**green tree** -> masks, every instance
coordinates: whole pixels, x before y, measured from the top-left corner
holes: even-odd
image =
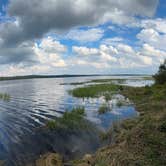
[[[164,63],[160,65],[158,73],[154,75],[154,77],[156,84],[162,84],[166,83],[166,58],[164,62]]]

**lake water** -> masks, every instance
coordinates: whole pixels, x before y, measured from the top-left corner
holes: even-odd
[[[108,128],[114,122],[124,119],[134,117],[138,115],[133,105],[118,107],[114,106],[114,102],[116,102],[116,98],[112,101],[113,111],[110,112],[103,115],[98,115],[98,107],[104,102],[104,98],[86,99],[78,99],[73,97],[68,94],[68,90],[78,86],[68,85],[68,83],[88,81],[94,79],[117,78],[119,77],[115,77],[97,76],[99,77],[88,77],[66,78],[33,79],[23,80],[1,81],[0,84],[0,92],[10,94],[11,98],[10,102],[0,101],[0,160],[6,160],[8,161],[6,165],[21,165],[26,160],[30,160],[41,153],[44,153],[48,151],[57,151],[63,154],[64,153],[68,154],[73,153],[81,154],[85,152],[92,152],[100,146],[96,137],[86,137],[75,134],[68,133],[67,137],[64,133],[44,133],[36,134],[36,128],[43,126],[47,121],[61,116],[65,110],[70,110],[74,107],[79,106],[84,106],[86,111],[87,119],[103,130]],[[153,82],[149,80],[142,80],[140,77],[137,81],[131,77],[123,77],[128,79],[124,84],[135,86],[142,86],[148,84],[152,84]],[[79,147],[81,141],[85,140],[83,144]],[[97,144],[92,144],[90,143],[95,140]]]

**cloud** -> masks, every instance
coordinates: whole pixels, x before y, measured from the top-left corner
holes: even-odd
[[[166,58],[166,52],[159,49],[157,49],[150,45],[146,43],[147,44],[144,44],[141,50],[141,53],[146,56],[151,58],[152,60],[152,64],[157,66],[162,63],[163,63],[163,62]]]
[[[55,32],[67,30],[74,27],[85,26],[97,25],[109,21],[120,24],[125,24],[132,21],[135,15],[146,16],[152,16],[155,12],[158,2],[158,0],[125,0],[121,1],[107,0],[99,1],[101,0],[63,0],[59,1],[55,0],[35,0],[31,1],[17,0],[10,0],[7,10],[9,16],[15,19],[15,21],[11,22],[4,23],[0,28],[0,34],[3,39],[5,44],[16,44],[25,41],[43,37],[43,35],[51,31],[55,31]]]
[[[140,26],[141,27],[146,29],[150,29],[151,28],[160,33],[166,33],[166,19],[162,18],[164,19],[158,18],[156,19],[146,19],[141,21]]]
[[[2,47],[4,46],[0,45],[0,64],[17,64],[23,62],[27,65],[31,65],[38,62],[37,61],[37,60],[34,55],[33,46],[34,44],[30,42],[25,42],[21,44],[16,47],[17,48],[11,47]]]
[[[94,48],[90,48],[84,47],[73,46],[72,48],[73,52],[74,52],[79,55],[84,56],[98,55],[99,53],[98,49]]]
[[[117,47],[118,50],[123,53],[130,54],[134,54],[135,53],[131,46],[124,44],[118,44]]]
[[[123,40],[118,38],[111,38],[106,40],[117,41],[117,44],[112,45],[112,43],[103,44],[103,43],[97,48],[78,47],[73,47],[73,50],[76,55],[82,55],[81,59],[80,60],[80,56],[76,57],[74,60],[75,63],[79,62],[78,64],[81,66],[85,66],[90,65],[88,66],[96,67],[98,70],[100,67],[104,70],[108,69],[119,69],[117,70],[124,69],[149,68],[147,67],[151,68],[156,69],[159,64],[163,62],[166,57],[166,52],[156,48],[146,43],[139,47],[134,48],[129,45],[123,43]]]
[[[106,45],[118,45],[116,44],[120,43],[124,42],[124,39],[121,37],[114,37],[112,38],[106,38],[102,40],[102,43]]]
[[[59,41],[56,40],[51,37],[46,37],[48,38],[43,38],[39,44],[35,44],[25,43],[16,48],[11,47],[11,48],[0,49],[0,58],[1,70],[0,75],[18,75],[37,74],[41,74],[41,73],[45,74],[52,73],[54,74],[65,70],[66,65],[67,67],[67,63],[64,59],[64,54],[65,54],[67,50],[66,46],[62,45]]]
[[[50,70],[50,67],[48,66],[40,65],[26,66],[23,64],[19,64],[15,65],[14,64],[10,65],[4,65],[0,73],[0,76],[10,76],[25,75],[31,75],[32,73],[35,74],[40,74],[42,73],[49,74],[46,72]]]
[[[67,50],[66,46],[62,45],[60,42],[49,36],[46,38],[42,39],[40,45],[39,43],[39,48],[48,53],[50,52],[50,53],[54,52],[59,53],[63,53],[67,51]]]
[[[101,44],[99,48],[101,53],[102,52],[112,55],[114,55],[118,54],[118,50],[113,46],[110,44],[111,45],[107,45]]]
[[[30,73],[54,73],[64,71],[73,72],[76,68],[78,72],[85,71],[89,72],[93,69],[97,72],[105,71],[107,74],[109,69],[118,69],[144,68],[159,65],[165,57],[166,33],[166,20],[162,18],[151,19],[146,17],[151,17],[155,14],[156,8],[158,4],[158,0],[124,0],[122,1],[108,0],[37,0],[29,1],[19,0],[10,0],[8,5],[4,11],[8,13],[3,18],[0,24],[0,63],[3,69],[3,73],[23,74]],[[132,42],[134,35],[129,39],[122,37],[120,31],[124,33],[130,30],[127,28],[139,28],[140,31],[137,35],[138,43],[135,42],[133,45],[128,45]],[[51,34],[59,34],[60,38],[46,37]],[[65,40],[66,45],[62,44],[60,39]],[[67,40],[72,40],[69,45]],[[70,45],[72,48],[72,52],[70,52]],[[118,33],[118,37],[114,35]],[[111,38],[107,36],[114,36]],[[137,47],[133,47],[137,44]]]
[[[158,32],[155,29],[151,28],[147,28],[149,29],[145,29],[141,30],[141,31],[137,36],[137,37],[141,42],[146,43],[147,43],[158,49],[166,50],[166,46],[165,48],[166,42],[166,36],[165,32],[164,34],[162,34]]]
[[[73,40],[80,42],[86,43],[87,42],[94,42],[100,40],[103,36],[104,34],[104,30],[100,28],[90,28],[92,29],[84,30],[78,29],[72,30],[67,34],[65,38]]]
[[[53,67],[65,67],[66,65],[66,64],[63,58],[63,54],[67,51],[67,48],[58,41],[55,40],[51,37],[47,37],[49,38],[44,38],[39,45],[36,44],[34,48],[34,51],[37,56],[40,63],[46,65]]]
[[[152,63],[158,65],[163,62],[164,59],[166,59],[166,47],[165,49],[166,41],[166,19],[156,18],[158,19],[147,19],[143,20],[138,23],[138,27],[142,28],[142,30],[138,33],[136,37],[139,39],[140,44],[144,45],[142,47],[141,53],[144,55],[152,58]]]

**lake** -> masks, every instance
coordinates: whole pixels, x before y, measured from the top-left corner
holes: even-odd
[[[84,106],[86,111],[86,118],[102,130],[108,129],[114,122],[138,116],[138,114],[133,105],[118,107],[114,106],[117,96],[111,101],[110,101],[113,106],[113,111],[110,112],[103,115],[98,115],[98,108],[104,101],[103,97],[91,99],[78,99],[68,94],[68,90],[81,85],[69,85],[69,83],[78,82],[86,82],[95,79],[122,78],[115,76],[99,76],[95,77],[87,77],[65,78],[56,78],[34,79],[20,80],[0,81],[0,92],[10,94],[11,98],[9,102],[5,101],[0,101],[0,160],[7,160],[7,165],[21,165],[25,162],[30,161],[40,154],[50,151],[57,151],[68,156],[75,156],[71,153],[80,155],[86,152],[94,152],[100,145],[98,138],[93,135],[93,133],[86,137],[75,134],[67,133],[69,134],[61,133],[37,133],[38,128],[45,125],[46,122],[50,120],[63,115],[64,111],[69,110],[77,106]],[[124,77],[126,79],[125,84],[133,86],[140,86],[149,85],[154,82],[150,80],[144,80],[140,77],[136,80],[131,77]],[[94,144],[90,143],[94,140]],[[81,145],[80,142],[84,142]]]

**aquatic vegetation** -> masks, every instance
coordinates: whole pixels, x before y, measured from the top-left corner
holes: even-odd
[[[116,105],[119,107],[121,107],[127,103],[124,103],[124,101],[120,100],[119,100],[118,101]]]
[[[52,130],[57,129],[82,129],[88,126],[86,124],[85,121],[84,117],[85,115],[85,111],[83,107],[76,107],[78,108],[74,108],[70,111],[66,111],[63,115],[63,116],[54,120],[50,121],[47,123],[47,127]]]
[[[70,83],[62,83],[59,85],[82,85],[86,83],[90,83],[88,82],[72,82]]]
[[[128,80],[130,79],[127,78],[112,78],[108,79],[96,79],[89,82],[96,83],[116,83],[120,84],[124,83]],[[145,77],[141,77],[141,79],[146,80],[153,80],[153,77],[151,76],[143,76]],[[140,79],[136,77],[134,78],[132,78],[132,80],[139,81]]]
[[[111,109],[109,105],[107,104],[109,103],[103,103],[99,108],[98,112],[99,114],[103,114],[107,112],[111,111]]]
[[[115,82],[119,83],[123,83],[128,79],[120,78],[111,78],[109,79],[96,79],[91,81],[91,82],[96,83],[111,83]]]
[[[101,95],[101,93],[108,92],[117,92],[119,88],[119,86],[114,84],[98,84],[94,85],[90,85],[82,87],[76,88],[68,92],[71,94],[75,97],[81,97],[79,98],[88,97],[97,97]]]
[[[10,95],[6,93],[0,93],[0,100],[6,101],[10,101]]]
[[[108,101],[112,99],[112,95],[113,95],[111,92],[107,93],[107,92],[102,95],[104,96],[106,101]]]

